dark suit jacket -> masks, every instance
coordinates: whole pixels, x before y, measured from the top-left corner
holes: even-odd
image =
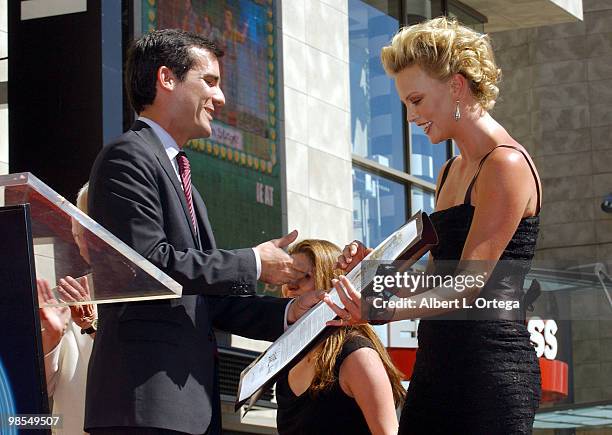
[[[213,392],[216,358],[216,345],[213,327],[251,338],[273,340],[283,333],[283,319],[287,300],[256,296],[256,264],[253,249],[217,250],[204,203],[197,190],[193,188],[193,197],[199,232],[197,236],[192,227],[183,190],[160,140],[146,123],[137,121],[130,130],[102,149],[93,166],[89,190],[89,210],[93,218],[183,286],[183,296],[179,299],[99,305],[99,325],[89,366],[86,402],[85,427],[136,426],[164,428],[187,433],[205,433],[210,423],[212,412],[218,412],[219,399]]]

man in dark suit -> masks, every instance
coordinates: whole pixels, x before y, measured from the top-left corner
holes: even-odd
[[[294,321],[318,301],[315,297],[296,299],[290,305],[283,299],[255,296],[257,279],[274,284],[289,282],[303,276],[282,248],[295,240],[297,233],[247,249],[227,250],[217,249],[204,202],[190,182],[189,167],[181,148],[189,139],[210,136],[214,111],[226,102],[220,87],[219,58],[222,54],[213,43],[197,35],[177,30],[162,30],[146,34],[130,48],[126,66],[127,95],[139,117],[131,129],[103,148],[96,160],[90,178],[89,210],[92,217],[183,286],[183,296],[179,299],[104,305],[99,307],[99,325],[88,373],[85,426],[92,434],[118,434],[221,433],[220,401],[216,376],[216,344],[212,327],[251,338],[274,340]]]

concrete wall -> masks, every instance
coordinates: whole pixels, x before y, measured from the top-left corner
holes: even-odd
[[[612,215],[604,213],[600,207],[603,197],[612,190],[612,3],[608,0],[584,0],[584,21],[524,30],[493,33],[492,37],[503,76],[500,97],[493,114],[533,155],[541,177],[544,191],[540,237],[536,259],[574,265],[603,261],[612,267]],[[580,403],[612,398],[612,321],[583,320],[572,322],[575,400]],[[594,292],[587,298],[582,298],[576,305],[583,319],[596,318],[598,313],[610,318],[612,313],[602,293]]]
[[[313,237],[327,239],[342,246],[352,239],[352,204],[348,46],[348,0],[293,0],[282,2],[282,43],[283,49],[285,154],[284,161],[286,172],[286,223],[289,230],[298,229],[300,239]]]
[[[584,0],[584,22],[566,24],[492,34],[498,60],[503,72],[503,81],[499,100],[493,114],[531,153],[537,165],[543,183],[544,197],[542,213],[542,227],[537,258],[542,259],[580,261],[584,263],[612,259],[612,215],[604,213],[600,207],[604,195],[612,191],[612,54],[612,3],[596,0]]]
[[[583,19],[582,0],[465,0],[461,2],[487,17],[485,32],[499,32],[509,30],[526,29],[524,28],[564,23]]]

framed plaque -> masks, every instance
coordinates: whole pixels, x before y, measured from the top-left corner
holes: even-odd
[[[332,332],[333,328],[326,326],[326,322],[336,318],[336,314],[323,301],[312,308],[294,324],[259,357],[245,369],[241,374],[235,407],[236,410],[248,401],[250,409],[264,390],[275,382],[278,375],[282,370],[297,361],[318,343]],[[437,243],[436,233],[426,213],[418,212],[403,226],[387,238],[358,265],[348,273],[347,277],[360,293],[373,280],[379,265],[401,260],[406,268],[418,260]],[[342,306],[338,294],[332,289],[329,293],[335,303]]]

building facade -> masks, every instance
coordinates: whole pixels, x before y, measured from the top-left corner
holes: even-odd
[[[213,213],[210,217],[222,247],[248,246],[297,228],[301,238],[325,238],[341,246],[356,238],[374,247],[418,210],[432,212],[436,176],[443,163],[457,152],[451,141],[432,145],[420,128],[405,123],[405,113],[391,80],[385,75],[379,60],[380,50],[400,27],[445,14],[491,36],[503,76],[500,97],[492,114],[533,155],[542,179],[544,195],[536,265],[548,299],[559,286],[557,275],[547,275],[545,270],[581,270],[590,277],[593,264],[604,263],[612,272],[612,215],[602,210],[601,203],[612,190],[612,123],[608,108],[612,103],[612,3],[608,0],[525,0],[518,3],[508,0],[228,0],[217,2],[145,0],[122,9],[133,37],[153,28],[180,27],[201,32],[221,42],[226,50],[223,71],[228,106],[217,122],[213,138],[191,142],[188,149],[194,170],[194,179]],[[579,286],[571,274],[558,301],[572,303],[573,314],[556,320],[555,355],[542,356],[543,370],[560,369],[565,377],[551,379],[550,392],[535,425],[541,433],[611,433],[612,417],[612,308],[598,283]],[[269,344],[221,334],[224,423],[227,432],[274,433],[274,400],[271,392],[247,415],[233,413],[233,396],[240,371]],[[9,142],[7,99],[1,100],[7,56],[6,0],[0,2],[0,58],[0,90],[0,173],[9,172],[9,148],[23,145]],[[397,359],[412,358],[417,342],[415,321],[405,321],[378,328],[379,335]],[[551,350],[543,329],[549,319],[544,317],[541,329],[536,322],[531,331]],[[274,294],[278,289],[261,287],[261,292]],[[116,102],[119,112],[125,113],[122,103]]]
[[[494,32],[492,36],[503,75],[500,99],[493,114],[530,152],[538,167],[544,193],[541,217],[541,231],[535,263],[565,269],[581,266],[586,270],[599,263],[605,264],[610,272],[612,257],[612,215],[603,210],[602,203],[612,189],[611,119],[609,114],[612,72],[610,58],[611,49],[609,27],[612,22],[612,2],[583,0],[584,20],[517,31]],[[597,415],[597,407],[584,404],[610,403],[612,396],[611,379],[612,371],[612,306],[600,288],[587,294],[575,293],[573,321],[558,324],[570,334],[564,345],[571,347],[570,388],[569,402],[585,406],[584,415]],[[567,422],[569,429],[573,423],[580,424],[580,418],[563,416],[556,421]],[[583,427],[576,433],[594,433]]]

